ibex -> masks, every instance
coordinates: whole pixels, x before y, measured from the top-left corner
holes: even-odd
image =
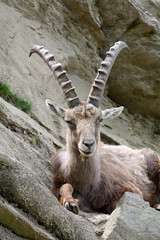
[[[126,146],[118,146],[106,145],[100,141],[100,130],[99,132],[100,123],[105,119],[110,119],[119,115],[123,111],[123,107],[111,108],[112,109],[101,110],[99,106],[102,93],[113,64],[121,50],[128,47],[126,43],[119,41],[106,53],[106,58],[102,63],[86,101],[80,101],[79,97],[67,76],[65,71],[62,69],[61,64],[56,62],[54,56],[41,46],[35,45],[29,54],[36,53],[46,62],[61,86],[69,109],[62,108],[48,99],[46,103],[55,114],[62,118],[68,125],[66,141],[66,148],[57,152],[52,158],[53,184],[52,192],[60,201],[62,205],[74,213],[78,213],[78,209],[100,211],[110,214],[115,208],[120,199],[125,192],[131,192],[139,194],[144,200],[149,202],[151,207],[159,208],[158,199],[158,192],[160,189],[160,160],[157,154],[151,150],[146,148],[134,150]]]

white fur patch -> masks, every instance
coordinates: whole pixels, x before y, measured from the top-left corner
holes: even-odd
[[[156,208],[156,209],[160,211],[160,203]]]

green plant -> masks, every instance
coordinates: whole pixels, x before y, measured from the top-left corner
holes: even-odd
[[[0,82],[0,96],[18,108],[27,113],[31,112],[31,109],[32,105],[29,101],[22,98],[16,94],[13,94],[11,91],[9,86],[5,84],[1,81]]]
[[[36,131],[36,132],[30,141],[32,144],[36,144],[37,137],[38,135],[38,131]]]

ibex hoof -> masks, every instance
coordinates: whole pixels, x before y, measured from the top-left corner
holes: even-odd
[[[153,209],[154,208],[158,211],[160,211],[160,203],[156,203],[158,204],[153,205]]]
[[[66,201],[64,204],[64,207],[68,210],[74,213],[74,214],[78,214],[79,210],[79,209],[78,205],[74,202],[70,202]]]
[[[156,208],[155,209],[159,211],[160,211],[160,204],[157,204]]]

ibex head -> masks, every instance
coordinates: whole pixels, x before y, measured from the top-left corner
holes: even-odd
[[[100,122],[105,119],[109,119],[118,116],[123,111],[123,107],[114,108],[103,110],[102,111],[99,107],[101,96],[103,91],[110,72],[115,60],[120,52],[124,48],[128,48],[127,44],[121,41],[119,41],[106,53],[106,57],[104,61],[102,61],[101,66],[96,77],[92,86],[88,97],[86,101],[80,101],[75,89],[76,88],[72,86],[72,82],[68,78],[65,71],[62,69],[61,64],[56,62],[53,55],[51,54],[41,46],[35,45],[30,52],[30,57],[32,53],[36,53],[43,58],[50,68],[61,86],[67,103],[69,108],[65,109],[61,107],[49,100],[46,100],[46,105],[50,107],[53,112],[64,119],[68,124],[69,128],[68,129],[69,141],[72,146],[71,147],[77,148],[81,155],[85,157],[89,157],[96,151],[99,139],[99,128]]]

